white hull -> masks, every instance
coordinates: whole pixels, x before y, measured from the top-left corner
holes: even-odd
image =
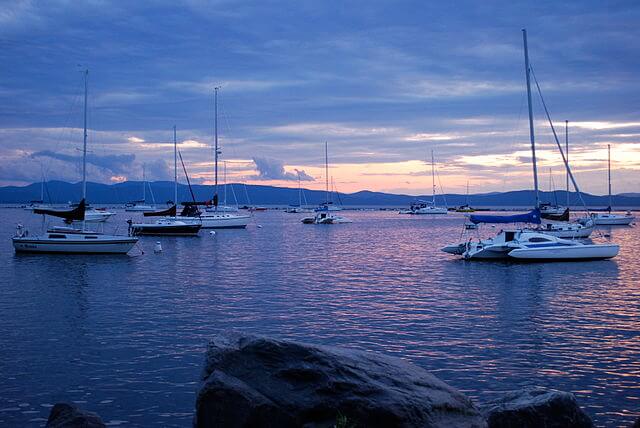
[[[86,233],[88,234],[84,234],[49,233],[44,236],[26,236],[13,238],[13,245],[16,252],[47,253],[84,254],[126,254],[137,243],[138,239],[133,237],[124,237]],[[56,236],[63,236],[66,238],[56,238]]]
[[[325,225],[332,224],[343,224],[352,223],[352,220],[341,216],[332,214],[326,212],[321,212],[312,217],[306,217],[301,220],[303,224],[321,224]]]
[[[137,206],[126,207],[125,210],[127,212],[151,212],[156,210],[156,208],[152,206],[146,205],[135,205]]]
[[[549,248],[521,248],[515,249],[509,252],[507,256],[521,260],[536,260],[540,261],[563,260],[583,260],[606,259],[615,257],[619,251],[619,246],[614,244],[607,245],[603,244],[593,245],[587,244],[583,245],[566,246]]]
[[[632,215],[627,215],[605,214],[593,214],[593,219],[596,225],[630,225],[636,218]]]
[[[107,211],[95,210],[90,209],[85,211],[85,222],[94,223],[106,222],[109,218],[115,215],[115,213]],[[77,225],[83,221],[74,221]]]
[[[448,208],[430,207],[422,208],[412,210],[410,209],[406,210],[402,210],[398,213],[402,214],[421,215],[425,215],[448,214]]]
[[[245,228],[249,223],[252,217],[248,215],[243,215],[223,213],[206,213],[199,217],[178,217],[179,220],[188,224],[201,224],[203,229],[241,228]]]
[[[595,229],[592,221],[589,225],[584,225],[577,223],[550,223],[541,225],[539,229],[535,230],[539,232],[560,238],[575,239],[584,239],[589,237]]]

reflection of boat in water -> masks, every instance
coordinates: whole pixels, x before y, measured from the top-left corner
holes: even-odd
[[[417,200],[417,201],[411,203],[409,209],[399,211],[399,214],[423,215],[436,214],[447,214],[449,210],[445,207],[438,207],[436,204],[436,195],[435,172],[434,154],[432,149],[431,153],[432,185],[432,201]]]
[[[619,246],[615,244],[588,244],[555,236],[550,233],[578,232],[579,228],[571,232],[571,224],[560,226],[547,225],[550,234],[541,229],[519,228],[500,232],[493,238],[475,240],[471,239],[444,247],[442,251],[452,254],[459,255],[467,259],[514,259],[534,261],[583,260],[605,259],[615,257],[619,251]],[[523,30],[526,75],[533,173],[536,201],[535,207],[530,213],[507,216],[471,215],[469,219],[473,224],[488,223],[516,223],[541,224],[541,216],[538,185],[532,104],[531,100],[530,79],[531,70],[529,65],[526,35],[526,30]],[[568,164],[558,141],[551,119],[547,113],[548,119],[567,170],[578,193],[579,189],[572,175]]]

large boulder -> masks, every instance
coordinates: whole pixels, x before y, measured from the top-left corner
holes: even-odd
[[[106,426],[99,416],[93,413],[84,411],[72,404],[64,403],[58,403],[53,406],[50,412],[46,426],[48,428],[105,428]]]
[[[372,427],[486,427],[486,420],[468,398],[426,371],[403,360],[362,351],[331,348],[232,333],[214,337],[209,344],[196,402],[195,427]]]
[[[535,428],[539,427],[552,428],[563,428],[567,427],[578,428],[592,428],[593,424],[589,416],[582,411],[573,394],[549,389],[534,387],[508,393],[504,396],[483,406],[483,412],[488,419],[489,428]]]

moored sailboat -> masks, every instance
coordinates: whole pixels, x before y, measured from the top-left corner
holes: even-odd
[[[473,240],[466,241],[444,247],[442,251],[452,254],[459,255],[467,259],[515,259],[532,261],[585,260],[605,259],[614,257],[618,254],[619,246],[615,244],[586,244],[576,240],[565,239],[545,233],[541,230],[533,230],[526,227],[500,231],[494,238]],[[529,129],[532,157],[532,163],[535,193],[535,207],[530,213],[510,216],[497,216],[471,215],[470,220],[473,224],[486,223],[526,223],[540,225],[541,218],[533,114],[530,82],[531,68],[529,64],[526,30],[523,30],[523,35],[529,120]],[[554,127],[543,100],[542,101],[567,172],[579,194],[579,190],[558,140]]]
[[[606,213],[592,213],[591,216],[596,225],[630,225],[635,220],[635,216],[628,212],[624,214],[618,214],[612,213],[613,199],[612,195],[611,174],[611,147],[609,143],[608,148],[608,189],[609,205],[606,210]]]
[[[399,214],[426,215],[429,214],[447,214],[449,210],[445,207],[438,207],[436,204],[436,195],[435,172],[434,154],[432,149],[431,154],[432,183],[432,200],[430,201],[417,200],[410,205],[409,209],[399,211]]]
[[[93,254],[126,254],[138,241],[137,237],[113,235],[90,231],[86,230],[86,194],[87,114],[88,70],[84,72],[84,108],[83,153],[82,184],[82,199],[76,207],[70,210],[59,210],[47,208],[34,208],[34,213],[62,218],[68,223],[81,222],[81,229],[69,227],[56,227],[49,229],[41,235],[30,235],[28,230],[19,225],[15,235],[12,239],[15,252],[48,253]]]

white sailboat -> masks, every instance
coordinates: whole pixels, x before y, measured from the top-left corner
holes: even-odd
[[[309,213],[313,212],[311,209],[307,208],[307,202],[305,194],[304,196],[304,191],[301,186],[301,178],[300,173],[301,172],[297,171],[298,181],[298,198],[299,200],[297,205],[292,205],[284,210],[287,213]],[[304,204],[302,203],[304,198]]]
[[[315,216],[306,217],[301,220],[303,224],[337,224],[352,223],[352,220],[340,215],[334,214],[331,209],[329,187],[329,174],[328,151],[328,143],[325,141],[325,187],[326,199],[324,204],[319,208],[317,208]]]
[[[615,244],[586,244],[579,241],[560,238],[535,230],[522,228],[501,231],[494,238],[463,241],[443,247],[442,251],[452,254],[459,255],[467,259],[514,259],[532,261],[585,260],[605,259],[615,257],[619,251],[619,246]],[[496,216],[470,215],[471,223],[529,223],[540,224],[541,219],[533,115],[530,81],[531,69],[529,65],[526,30],[523,30],[523,38],[525,61],[530,136],[535,194],[536,201],[534,210],[526,214],[507,216]],[[578,186],[572,174],[557,138],[556,132],[543,100],[542,102],[568,174],[579,194]]]
[[[148,212],[156,210],[155,205],[150,205],[146,203],[146,188],[148,184],[146,180],[146,175],[145,166],[143,163],[143,174],[142,179],[143,195],[141,200],[133,201],[125,204],[125,211],[130,212]]]
[[[436,194],[435,173],[435,169],[434,154],[432,149],[431,154],[432,183],[432,201],[428,201],[418,200],[412,203],[411,204],[409,209],[405,210],[402,210],[398,213],[403,214],[421,215],[430,214],[447,214],[449,210],[445,207],[438,207],[436,204]]]
[[[608,187],[609,205],[606,213],[592,213],[592,218],[596,225],[629,225],[636,219],[629,211],[625,214],[616,214],[612,213],[613,200],[612,196],[611,175],[611,147],[609,143],[608,148]]]
[[[203,229],[241,228],[246,228],[251,219],[250,215],[218,210],[219,205],[218,202],[219,198],[218,193],[218,161],[220,153],[218,142],[218,94],[219,86],[214,89],[214,178],[215,182],[214,187],[213,206],[211,210],[206,210],[196,217],[189,217],[181,218],[182,221],[196,223],[201,222]]]
[[[152,223],[135,223],[131,220],[128,221],[130,233],[132,235],[175,236],[196,236],[202,227],[201,223],[186,222],[176,217],[177,209],[175,202],[174,205],[167,209],[162,211],[152,212],[144,212],[142,216],[149,217],[163,217]],[[174,150],[174,201],[177,201],[178,197],[177,162],[177,135],[176,126],[173,127]]]
[[[227,162],[223,160],[223,180],[224,184],[223,191],[223,200],[221,205],[218,205],[217,210],[219,212],[232,212],[234,213],[239,211],[236,199],[236,205],[228,205],[227,200],[227,188],[230,186],[227,181]],[[206,207],[205,211],[211,212],[217,209],[213,207]],[[231,190],[235,200],[235,192],[231,184]]]
[[[93,254],[126,254],[138,241],[137,237],[112,235],[90,231],[86,230],[86,165],[87,143],[87,103],[88,81],[88,69],[84,74],[85,79],[84,106],[83,157],[82,188],[82,199],[76,208],[70,210],[34,209],[34,213],[59,217],[71,222],[80,221],[82,225],[81,230],[69,227],[55,227],[48,230],[43,235],[30,235],[28,230],[19,225],[15,235],[12,239],[15,252],[50,253]]]

